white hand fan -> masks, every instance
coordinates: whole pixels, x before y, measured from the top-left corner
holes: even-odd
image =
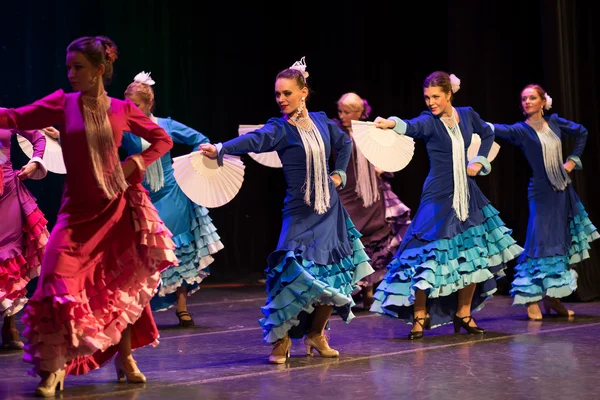
[[[481,144],[481,139],[479,135],[475,133],[472,133],[471,143],[467,151],[467,156],[468,160],[472,160],[474,158],[478,155],[479,148]],[[500,145],[494,142],[491,148],[487,158],[489,162],[493,161],[497,155],[500,149]]]
[[[66,168],[64,163],[62,149],[58,141],[41,131],[39,132],[44,135],[46,139],[46,145],[44,155],[42,158],[48,171],[58,174],[66,174]],[[33,145],[24,137],[18,134],[17,135],[18,143],[23,152],[30,158],[33,156]]]
[[[262,165],[273,168],[282,168],[282,164],[276,151],[271,152],[259,153],[248,153],[249,156],[257,162]],[[261,128],[264,125],[239,125],[238,134],[240,136],[249,132],[251,132]]]
[[[200,151],[196,151],[180,157],[173,158],[174,177],[183,192],[193,201],[198,204],[208,208],[215,208],[226,204],[234,198],[238,193],[243,181],[245,166],[239,156],[225,155],[223,161],[223,166],[219,167],[216,159],[211,159],[207,157]]]
[[[394,131],[390,129],[382,129],[376,128],[374,122],[360,121],[352,120],[352,137],[358,148],[371,163],[376,167],[386,172],[396,172],[406,167],[413,157],[414,151],[414,142],[412,138],[398,134]]]

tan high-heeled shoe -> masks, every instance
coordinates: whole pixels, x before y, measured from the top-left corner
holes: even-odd
[[[312,350],[316,350],[322,358],[323,357],[332,358],[339,357],[339,352],[336,350],[331,348],[328,343],[328,337],[320,333],[308,333],[304,340],[304,343],[306,347],[306,352],[307,356],[312,356]]]
[[[553,310],[560,316],[569,317],[573,317],[575,313],[573,310],[569,310],[561,303],[559,299],[555,298],[548,297],[544,297],[543,302],[545,310],[548,315],[552,312],[550,311]]]
[[[543,317],[540,310],[539,306],[537,302],[527,303],[527,312],[529,320],[536,321],[541,321]]]
[[[291,340],[287,334],[284,338],[280,339],[274,343],[272,351],[269,357],[269,363],[274,364],[281,364],[285,363],[290,356],[290,352],[292,345]]]
[[[126,378],[129,383],[146,383],[146,378],[142,372],[138,369],[136,361],[133,358],[131,354],[123,359],[119,353],[115,359],[115,367],[117,375],[118,381],[121,382]]]
[[[51,372],[42,371],[40,374],[42,377],[42,379],[37,387],[35,391],[36,396],[43,397],[52,397],[56,395],[56,391],[63,391],[64,387],[65,371],[66,370],[62,369],[57,371]]]

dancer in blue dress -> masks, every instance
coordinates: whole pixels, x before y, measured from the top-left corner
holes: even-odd
[[[194,326],[193,318],[187,309],[186,297],[198,290],[203,279],[209,275],[209,266],[214,260],[211,255],[224,248],[222,244],[206,208],[192,202],[182,191],[175,181],[171,155],[167,153],[154,163],[147,167],[144,186],[149,192],[150,199],[158,211],[159,215],[173,235],[173,240],[177,246],[175,251],[179,264],[166,270],[161,273],[161,282],[157,295],[150,301],[153,311],[164,311],[176,304],[176,312],[181,328]],[[130,100],[155,123],[165,130],[172,138],[174,143],[192,146],[195,151],[201,143],[208,143],[209,139],[197,131],[169,118],[156,118],[152,113],[154,106],[154,92],[152,86],[154,82],[148,73],[142,72],[136,76],[125,92],[125,96]],[[130,155],[141,153],[148,145],[141,137],[126,132],[123,137],[122,146]]]
[[[511,293],[514,297],[514,305],[526,305],[529,319],[541,321],[542,315],[537,301],[543,300],[547,315],[553,310],[563,316],[573,316],[575,312],[566,309],[559,299],[569,295],[577,288],[577,275],[571,266],[589,257],[590,242],[600,237],[596,228],[591,222],[571,183],[568,173],[575,169],[582,169],[581,157],[587,140],[587,130],[581,125],[562,118],[555,114],[544,117],[544,109],[550,110],[552,100],[541,86],[532,83],[521,91],[521,107],[527,120],[511,125],[491,124],[497,136],[521,148],[532,170],[528,191],[529,207],[530,212],[524,253],[519,257],[515,272]],[[563,164],[562,140],[565,136],[575,137],[576,142],[572,153]]]
[[[306,335],[304,341],[308,355],[315,349],[322,357],[339,357],[338,351],[330,348],[324,330],[333,309],[348,323],[353,317],[351,308],[354,304],[351,295],[360,280],[373,272],[357,231],[339,199],[336,189],[344,186],[346,168],[350,157],[352,146],[350,138],[322,112],[307,112],[305,105],[309,92],[306,82],[307,74],[303,59],[277,75],[275,86],[275,98],[284,116],[280,118],[272,118],[260,129],[215,146],[211,144],[201,144],[201,150],[209,157],[218,159],[221,164],[224,154],[240,154],[278,151],[288,187],[283,209],[283,226],[276,250],[270,254],[266,271],[268,300],[262,310],[264,317],[260,321],[264,335],[264,341],[274,345],[268,361],[275,364],[284,363],[289,356],[292,338],[301,338]],[[332,147],[338,151],[335,170],[328,174],[327,166]]]
[[[380,128],[393,128],[397,133],[424,140],[430,160],[430,171],[424,185],[420,204],[409,228],[376,293],[371,311],[401,319],[413,325],[408,339],[421,339],[425,329],[453,322],[456,333],[462,328],[473,334],[484,333],[471,316],[471,311],[478,309],[486,298],[496,291],[495,275],[500,274],[506,262],[514,258],[523,251],[510,235],[511,231],[498,216],[498,212],[480,190],[472,176],[489,174],[491,167],[487,157],[494,140],[493,132],[471,107],[452,107],[453,93],[458,90],[460,81],[453,75],[438,71],[428,76],[423,83],[425,102],[430,111],[423,112],[419,117],[405,121],[398,118],[376,119],[376,126]],[[466,160],[466,151],[470,144],[472,133],[478,133],[482,140],[477,158]]]

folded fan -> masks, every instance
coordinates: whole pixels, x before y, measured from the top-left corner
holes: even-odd
[[[369,162],[377,168],[387,172],[396,172],[406,167],[411,160],[414,154],[414,143],[413,139],[407,136],[401,135],[390,129],[381,129],[376,127],[374,122],[360,121],[352,120],[352,137],[358,149],[362,152]]]
[[[277,152],[273,151],[272,152],[258,153],[248,153],[249,156],[257,162],[262,165],[273,168],[283,168]],[[239,125],[238,132],[239,136],[243,135],[261,128],[264,125]]]
[[[46,145],[43,158],[42,158],[48,171],[58,174],[66,174],[66,168],[64,163],[62,149],[57,139],[55,139],[41,131],[39,132],[44,135],[46,140]],[[27,157],[31,158],[33,155],[33,145],[24,137],[18,134],[17,135],[17,140],[20,147]]]
[[[481,143],[481,139],[479,135],[473,132],[472,136],[471,143],[467,151],[467,156],[468,160],[471,160],[477,156]],[[500,149],[500,145],[494,142],[491,148],[487,158],[489,162],[493,161],[497,156]]]
[[[208,208],[215,208],[226,204],[234,198],[240,190],[244,177],[245,166],[239,156],[225,155],[223,159],[223,167],[218,167],[217,160],[208,158],[200,151],[196,151],[173,159],[174,177],[183,192],[194,202]]]

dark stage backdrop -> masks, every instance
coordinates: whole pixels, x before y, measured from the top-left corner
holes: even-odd
[[[110,95],[118,98],[139,71],[152,71],[157,99],[156,116],[171,117],[200,131],[216,143],[236,136],[238,124],[259,124],[279,114],[273,94],[275,74],[305,55],[313,91],[308,109],[325,111],[330,117],[336,116],[336,99],[349,90],[369,99],[374,116],[416,117],[424,108],[421,84],[426,75],[437,69],[454,73],[463,81],[454,101],[457,106],[470,105],[487,121],[509,123],[524,119],[519,109],[519,89],[531,82],[541,83],[554,99],[553,112],[586,125],[590,133],[583,158],[584,170],[574,174],[574,184],[594,223],[600,224],[597,189],[600,164],[597,154],[600,149],[598,107],[599,34],[586,0],[402,2],[302,1],[271,5],[261,2],[125,1],[98,1],[40,1],[3,3],[3,20],[0,26],[0,106],[17,106],[29,103],[59,88],[69,89],[64,62],[67,43],[82,35],[107,35],[116,41],[121,54],[115,65],[116,75],[108,90]],[[246,173],[242,190],[230,204],[210,211],[226,249],[216,256],[211,281],[255,281],[262,278],[267,256],[277,243],[281,220],[280,212],[285,191],[282,171],[262,167],[245,155]],[[528,214],[526,190],[530,171],[520,150],[503,142],[491,175],[476,179],[521,244],[524,240]],[[392,180],[395,191],[413,211],[417,209],[421,188],[429,167],[423,143],[418,141],[414,160]],[[592,245],[592,258],[578,266],[581,277],[576,299],[590,300],[600,296],[600,263],[597,242]],[[51,222],[55,221],[62,183],[61,177],[55,176],[40,182],[28,182]],[[172,152],[177,156],[190,149],[177,145]],[[24,155],[16,149],[17,165]],[[565,151],[570,151],[574,143],[568,141]]]

